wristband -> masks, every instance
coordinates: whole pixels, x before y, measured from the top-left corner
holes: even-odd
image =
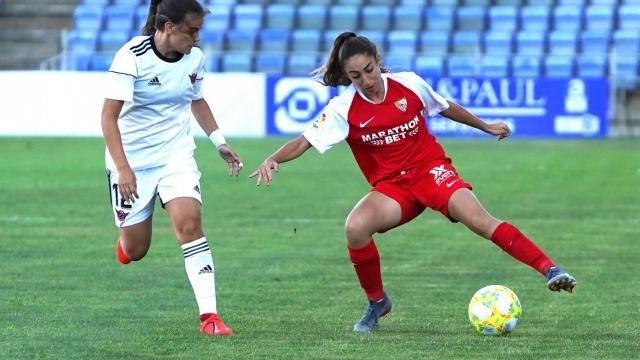
[[[225,138],[220,129],[216,129],[208,136],[216,148],[216,149],[220,147],[221,145],[226,144]]]

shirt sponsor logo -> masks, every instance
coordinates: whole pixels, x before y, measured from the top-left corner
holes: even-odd
[[[419,130],[419,119],[416,115],[413,119],[403,124],[388,129],[384,131],[380,131],[362,135],[361,138],[363,142],[378,145],[390,144],[404,139],[417,134]]]

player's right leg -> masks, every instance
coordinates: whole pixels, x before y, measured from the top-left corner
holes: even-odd
[[[378,251],[372,237],[374,233],[387,231],[401,223],[402,219],[402,211],[399,203],[381,192],[372,191],[360,200],[347,217],[345,228],[345,234],[347,239],[349,255],[361,286],[364,290],[369,303],[362,317],[354,326],[353,331],[358,332],[368,332],[374,330],[377,326],[379,319],[391,311],[391,301],[384,292],[380,268],[380,260]]]
[[[145,170],[135,171],[137,182],[137,190],[139,197],[134,204],[127,201],[123,201],[119,191],[118,182],[119,174],[115,171],[107,171],[107,176],[111,203],[114,216],[115,224],[119,229],[119,237],[116,244],[116,259],[123,264],[127,264],[133,261],[139,260],[145,256],[150,246],[152,231],[152,217],[157,185],[157,170],[153,169]]]

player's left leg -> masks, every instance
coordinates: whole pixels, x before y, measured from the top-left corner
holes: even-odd
[[[201,325],[200,331],[211,335],[232,335],[232,331],[218,318],[215,285],[215,271],[211,252],[206,238],[203,233],[201,225],[201,206],[199,200],[189,197],[180,197],[171,200],[164,205],[170,217],[175,235],[183,251],[187,275],[192,286],[199,309]]]
[[[553,291],[565,290],[571,292],[576,284],[576,279],[562,269],[556,266],[550,258],[532,241],[513,225],[496,219],[486,211],[472,191],[466,188],[460,188],[451,195],[448,204],[449,216],[462,223],[475,233],[493,242],[510,255],[521,262],[530,266],[547,278],[547,287]]]

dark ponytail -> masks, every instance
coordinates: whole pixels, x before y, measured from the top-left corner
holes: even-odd
[[[343,67],[346,60],[355,55],[362,54],[366,54],[372,56],[380,64],[382,59],[377,50],[375,44],[365,37],[359,36],[353,32],[343,32],[337,36],[334,41],[333,46],[324,65],[312,72],[312,76],[321,80],[324,85],[329,86],[350,85],[351,81],[345,72]],[[382,72],[388,72],[386,68],[381,68]]]
[[[188,14],[203,16],[207,14],[201,5],[195,0],[151,0],[148,16],[145,24],[141,31],[143,35],[153,35],[156,30],[163,30],[165,22],[169,21],[175,24],[179,24],[183,22]]]

